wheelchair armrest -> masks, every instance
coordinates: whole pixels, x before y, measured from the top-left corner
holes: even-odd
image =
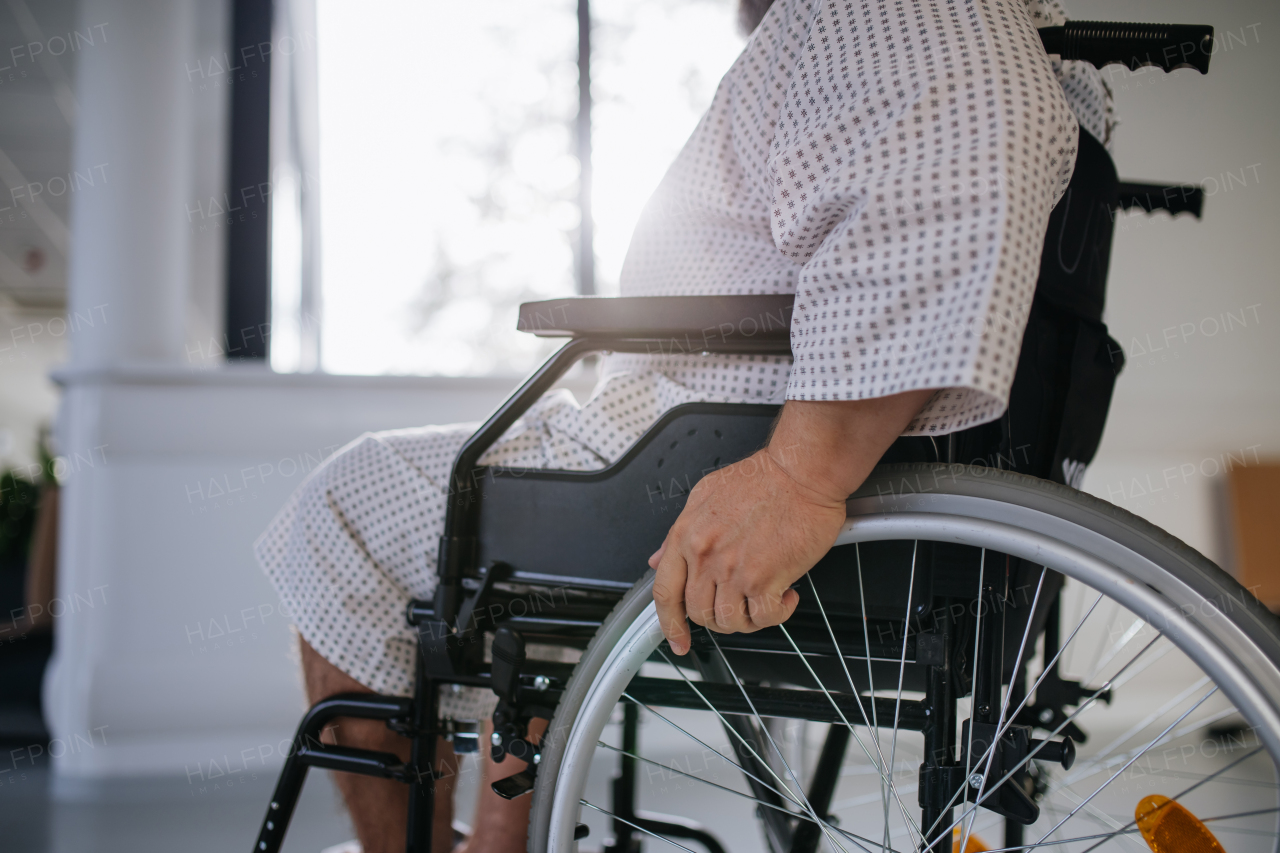
[[[583,297],[558,299],[522,304],[517,329],[544,337],[564,337],[627,341],[679,341],[682,351],[695,351],[716,348],[736,342],[749,342],[755,345],[776,344],[789,353],[791,319],[795,296],[791,294],[638,297]]]

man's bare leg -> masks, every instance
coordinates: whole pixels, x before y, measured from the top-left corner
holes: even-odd
[[[400,782],[353,774],[335,773],[334,779],[345,800],[364,853],[401,853],[405,848],[408,807],[408,786]],[[387,728],[384,722],[375,720],[340,719],[335,727],[325,730],[324,742],[393,753],[408,761],[411,742]],[[373,692],[327,661],[304,640],[300,639],[300,648],[308,701],[312,704],[335,694]],[[451,744],[441,739],[437,746],[437,770],[444,773],[435,786],[435,817],[431,850],[443,853],[453,848],[452,799],[457,763]]]

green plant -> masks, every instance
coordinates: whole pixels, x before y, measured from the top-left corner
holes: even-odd
[[[39,494],[39,485],[10,471],[0,472],[0,559],[25,558],[30,544],[36,516],[35,512]]]

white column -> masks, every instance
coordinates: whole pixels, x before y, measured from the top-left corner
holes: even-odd
[[[189,274],[186,206],[191,203],[191,97],[184,69],[200,60],[193,53],[194,0],[83,0],[78,30],[76,95],[78,106],[73,152],[68,298],[71,359],[58,418],[58,451],[67,458],[60,517],[58,589],[66,616],[55,619],[55,655],[45,676],[44,713],[55,743],[51,752],[59,779],[101,773],[107,750],[143,718],[126,701],[142,693],[121,676],[138,656],[121,643],[156,613],[140,612],[141,593],[160,586],[173,563],[151,559],[154,523],[129,528],[138,504],[138,488],[167,494],[170,483],[138,485],[121,438],[163,417],[161,405],[139,412],[118,389],[119,377],[141,369],[181,369]],[[90,601],[95,603],[65,611],[65,602]]]
[[[70,345],[74,368],[111,367],[134,363],[179,363],[183,358],[188,232],[184,210],[197,200],[190,198],[190,99],[184,68],[200,60],[192,54],[192,0],[83,0],[79,30],[93,34],[96,43],[79,49],[76,92],[79,105],[73,153],[73,179],[77,185],[71,208],[71,255],[69,259],[69,307],[72,317],[90,318],[93,323],[78,322]]]

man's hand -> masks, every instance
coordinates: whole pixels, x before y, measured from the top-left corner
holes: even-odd
[[[648,561],[657,571],[653,589],[660,625],[674,652],[686,654],[692,637],[685,618],[716,632],[751,632],[786,621],[794,611],[800,597],[791,587],[831,548],[845,520],[845,500],[864,480],[884,452],[934,392],[927,390],[856,402],[787,402],[766,448],[699,481],[660,549]]]
[[[827,495],[794,480],[766,449],[703,478],[692,491],[687,503],[661,548],[648,562],[657,569],[653,592],[662,628],[676,654],[684,654],[689,648],[690,633],[684,617],[717,633],[750,632],[786,621],[798,604],[798,594],[789,587],[828,551],[845,520],[845,499]]]

